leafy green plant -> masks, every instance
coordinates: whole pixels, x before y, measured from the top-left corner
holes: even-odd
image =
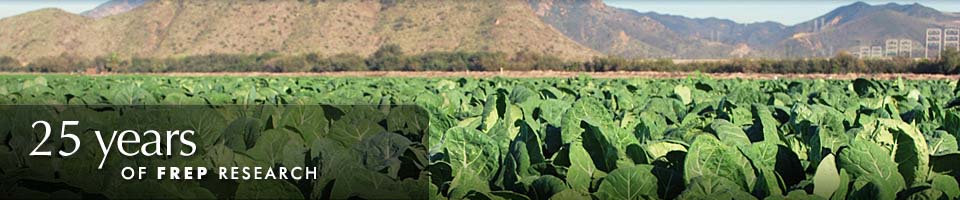
[[[430,184],[418,190],[431,198],[546,199],[781,199],[959,199],[960,155],[957,144],[960,132],[960,116],[957,81],[940,80],[717,80],[701,77],[682,79],[595,79],[587,76],[559,79],[451,78],[209,77],[112,76],[104,77],[44,76],[7,76],[0,78],[0,104],[64,104],[92,106],[116,104],[196,104],[203,105],[242,104],[284,105],[295,104],[366,104],[384,107],[395,104],[416,104],[429,113],[429,133],[422,142]],[[284,116],[272,127],[290,127],[282,131],[263,130],[255,141],[246,135],[231,136],[230,145],[206,150],[208,154],[235,154],[241,150],[277,163],[299,163],[285,158],[284,141],[329,143],[328,137],[359,145],[387,141],[349,139],[376,136],[379,131],[407,130],[403,119],[374,130],[343,131],[349,135],[310,136],[306,130],[340,130],[349,125],[364,124],[345,116],[329,126],[318,127]],[[375,166],[384,169],[377,175],[345,186],[362,185],[396,177],[411,177],[394,171],[396,160],[388,159]],[[305,188],[297,185],[273,188],[280,191],[297,190],[306,198],[350,197],[346,194],[304,196]],[[317,148],[314,155],[345,153]],[[403,189],[402,184],[382,185],[388,189]],[[322,180],[313,190],[324,187]]]

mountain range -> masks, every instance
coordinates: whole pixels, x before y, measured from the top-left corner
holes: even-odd
[[[56,9],[44,9],[0,19],[0,53],[26,61],[42,57],[66,55],[91,57],[114,54],[125,56],[156,57],[199,55],[218,53],[317,53],[323,55],[350,53],[369,55],[385,44],[397,44],[410,54],[438,51],[492,51],[510,53],[527,52],[551,55],[570,60],[583,60],[605,55],[633,58],[667,58],[704,59],[742,57],[767,57],[771,58],[829,56],[841,51],[854,51],[860,46],[881,45],[885,39],[909,39],[920,44],[926,28],[960,26],[960,14],[943,12],[918,4],[901,5],[897,4],[870,5],[860,2],[838,8],[824,15],[796,25],[787,25],[771,22],[745,24],[718,18],[693,18],[612,7],[599,0],[316,0],[239,1],[221,0],[198,1],[187,0],[112,0],[79,15]]]

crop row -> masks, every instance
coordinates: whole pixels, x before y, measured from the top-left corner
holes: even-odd
[[[333,104],[364,105],[418,105],[429,113],[429,132],[421,147],[430,159],[424,169],[430,177],[400,176],[387,172],[378,180],[396,183],[430,181],[424,194],[434,198],[469,199],[884,199],[960,199],[960,151],[958,145],[960,118],[957,81],[939,80],[910,81],[904,80],[717,80],[706,78],[672,79],[597,79],[583,77],[561,79],[443,78],[182,77],[144,76],[0,76],[0,104],[87,105],[270,105],[275,106]],[[296,197],[317,198],[328,197],[322,188],[307,192],[304,187],[287,187]],[[301,142],[295,153],[308,154],[312,144]],[[354,197],[377,198],[358,192]],[[301,134],[300,142],[315,140]],[[266,130],[274,127],[266,125],[252,128]],[[282,165],[290,163],[279,159],[273,164]],[[199,189],[210,189],[201,183]]]

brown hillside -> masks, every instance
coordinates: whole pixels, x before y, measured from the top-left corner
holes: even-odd
[[[275,52],[292,54],[314,52],[326,55],[346,53],[370,54],[384,44],[398,44],[409,53],[420,53],[430,51],[497,51],[511,53],[525,50],[570,59],[583,60],[600,54],[567,38],[561,33],[540,21],[522,0],[445,1],[441,0],[407,1],[386,5],[378,1],[232,1],[224,0],[202,1],[180,0],[160,0],[150,2],[131,11],[95,20],[57,10],[43,10],[0,20],[0,27],[10,27],[0,30],[0,55],[11,55],[25,61],[45,56],[68,54],[90,57],[115,53],[124,56],[145,56],[156,57],[209,54],[214,53],[254,53]]]
[[[6,55],[16,57],[21,59],[26,58],[33,58],[59,55],[64,52],[71,52],[85,44],[81,41],[75,40],[71,37],[64,37],[77,34],[79,30],[88,25],[91,21],[84,17],[77,15],[58,9],[43,9],[16,16],[0,19],[0,51],[0,55]]]

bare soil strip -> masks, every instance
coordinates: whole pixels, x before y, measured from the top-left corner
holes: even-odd
[[[464,71],[454,72],[433,71],[427,72],[414,72],[392,71],[388,72],[378,71],[359,71],[357,72],[334,72],[312,73],[264,73],[260,72],[246,73],[157,73],[135,74],[100,74],[91,76],[133,75],[178,76],[236,76],[245,77],[260,76],[315,77],[407,77],[411,78],[458,77],[486,78],[493,77],[522,78],[566,78],[584,75],[596,78],[644,78],[667,79],[707,77],[718,79],[755,79],[759,80],[782,79],[816,79],[839,80],[850,80],[858,78],[878,79],[887,80],[902,78],[912,80],[960,80],[960,75],[918,74],[860,74],[856,73],[840,74],[776,74],[754,73],[706,73],[684,72],[578,72],[556,71],[508,71],[498,72],[494,71],[476,72],[468,72]],[[30,73],[0,73],[1,74],[32,74]]]

